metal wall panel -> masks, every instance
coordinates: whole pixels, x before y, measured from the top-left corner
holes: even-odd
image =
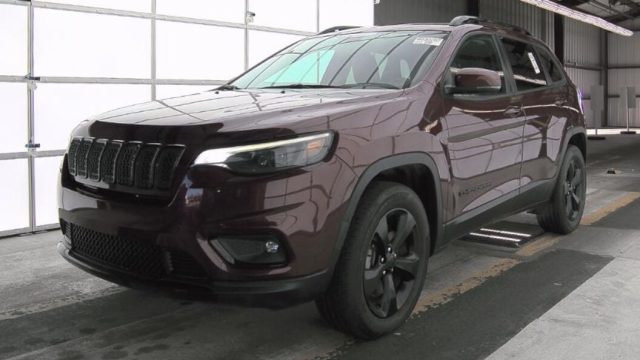
[[[640,67],[640,32],[636,32],[632,37],[626,37],[613,34],[609,34],[609,50],[608,54],[610,67],[634,65]]]
[[[567,68],[566,71],[570,78],[578,88],[582,91],[583,97],[589,98],[591,94],[591,86],[600,84],[600,80],[601,72],[598,70],[587,70],[583,69]]]
[[[609,96],[618,96],[622,87],[634,86],[640,94],[640,32],[636,32],[632,37],[625,37],[614,34],[609,34],[609,49],[608,53],[609,61],[609,86],[608,90]],[[614,126],[626,126],[626,111],[620,107],[621,103],[619,98],[613,97],[609,99],[609,125]],[[637,108],[630,121],[631,125],[635,127],[640,126],[640,109]],[[615,69],[616,66],[625,66],[630,67],[625,69]]]
[[[601,72],[599,71],[569,68],[565,70],[573,82],[581,91],[584,99],[583,102],[585,113],[585,117],[588,127],[593,127],[593,114],[591,110],[590,96],[591,96],[591,86],[600,84],[600,80]]]
[[[601,47],[601,32],[597,27],[581,22],[576,21],[569,18],[565,18],[565,63],[572,64],[599,66],[601,61],[600,51]]]
[[[637,93],[640,93],[640,69],[609,69],[609,96],[611,97],[609,100],[609,126],[626,126],[626,114],[624,109],[620,108],[620,99],[615,96],[619,95],[622,87],[634,86]],[[636,113],[631,122],[632,126],[640,126],[640,121],[636,120],[640,118],[640,109],[636,108]]]
[[[493,0],[480,0],[480,16],[487,19],[508,23],[522,27],[528,30],[534,36],[540,39],[548,44],[552,44],[553,34],[553,19],[551,14],[539,8],[517,1]]]
[[[374,12],[375,25],[388,25],[404,23],[448,23],[453,18],[467,13],[466,0],[381,0],[379,4],[375,5],[375,14]]]

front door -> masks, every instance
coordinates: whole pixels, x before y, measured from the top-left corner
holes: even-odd
[[[506,79],[504,71],[505,67],[498,52],[498,43],[491,34],[479,34],[466,39],[458,50],[445,77],[445,90],[448,83],[454,82],[455,74],[462,68],[481,68],[498,72],[502,78],[502,88],[494,93],[483,92],[445,95],[445,128],[446,134],[443,138],[444,148],[450,162],[451,186],[448,201],[449,218],[456,218],[474,210],[482,211],[484,205],[504,197],[517,194],[520,186],[520,175],[522,155],[522,135],[525,118],[519,98],[512,97],[512,84]]]

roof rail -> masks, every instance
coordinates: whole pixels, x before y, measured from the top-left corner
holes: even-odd
[[[359,28],[359,26],[335,26],[326,29],[318,33],[317,35],[327,34],[330,33],[342,31],[357,28]]]
[[[508,29],[522,33],[528,35],[532,35],[529,31],[521,27],[514,25],[496,21],[489,20],[481,18],[474,16],[458,16],[453,19],[449,24],[451,26],[458,26],[468,24],[487,25],[491,25]]]

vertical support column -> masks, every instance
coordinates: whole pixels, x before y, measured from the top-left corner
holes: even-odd
[[[554,14],[554,50],[557,57],[564,66],[565,63],[565,36],[564,17],[558,14]]]
[[[249,31],[248,27],[249,23],[248,19],[249,9],[249,0],[244,0],[245,6],[245,19],[244,40],[244,67],[245,71],[248,70],[249,66]]]
[[[151,0],[151,12],[152,16],[151,21],[151,80],[151,100],[154,101],[157,99],[157,91],[156,87],[157,79],[157,55],[156,46],[157,42],[156,38],[156,8],[157,0]]]
[[[475,16],[479,17],[480,15],[480,7],[479,0],[467,0],[467,15],[471,16]]]
[[[609,53],[608,55],[609,48],[608,41],[609,37],[607,31],[601,30],[601,68],[602,66],[601,75],[601,83],[604,88],[604,97],[603,112],[602,127],[608,127],[609,105]]]
[[[31,147],[35,142],[34,119],[34,101],[35,81],[33,80],[34,64],[34,10],[31,2],[29,1],[27,14],[28,14],[27,24],[28,28],[27,51],[28,70],[27,88],[28,122],[27,126],[28,141],[27,148],[29,155],[27,159],[28,163],[28,178],[29,210],[29,225],[30,231],[34,232],[36,227],[35,200],[35,160],[33,152],[36,149]]]
[[[316,0],[316,33],[318,33],[321,31],[320,28],[320,1],[322,0]]]

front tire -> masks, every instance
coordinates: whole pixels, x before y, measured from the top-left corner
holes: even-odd
[[[428,219],[421,201],[416,193],[404,185],[388,182],[375,182],[366,191],[359,204],[351,224],[345,244],[337,264],[332,281],[326,293],[315,302],[323,318],[335,328],[357,338],[366,340],[373,339],[389,333],[401,326],[410,315],[421,293],[426,274],[430,243]]]
[[[556,185],[554,189],[551,201],[538,211],[537,219],[540,226],[546,231],[561,234],[568,234],[572,232],[579,226],[584,210],[586,199],[586,170],[584,157],[581,151],[575,145],[570,145],[567,150]]]

